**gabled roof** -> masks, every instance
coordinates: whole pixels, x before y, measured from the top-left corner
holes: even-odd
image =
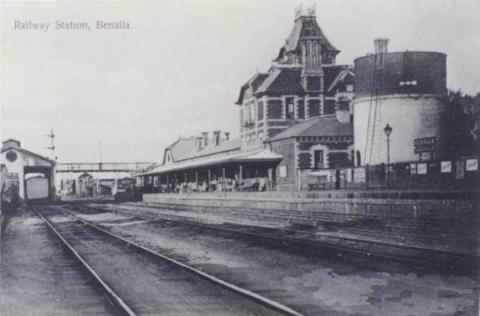
[[[331,83],[326,90],[327,92],[331,92],[336,86],[338,83],[342,81],[349,76],[354,77],[355,75],[353,71],[353,68],[349,66],[346,67],[340,70],[335,79]]]
[[[238,139],[232,139],[234,140],[225,141],[217,145],[212,144],[203,149],[199,151],[192,151],[188,154],[184,156],[181,160],[195,159],[196,158],[214,155],[231,151],[239,150],[241,146],[241,141],[238,137]],[[178,161],[180,160],[175,160]]]
[[[1,151],[1,153],[3,153],[9,150],[17,151],[23,153],[23,154],[31,156],[44,161],[52,165],[56,163],[55,161],[48,158],[35,153],[25,149],[12,146],[6,146],[8,147],[4,147]]]
[[[286,68],[280,67],[278,68],[274,68],[270,74],[257,89],[256,94],[268,93],[279,94],[301,94],[305,92],[301,83],[301,68],[297,67],[297,68],[292,67]],[[352,66],[346,65],[335,65],[333,66],[326,66],[322,67],[324,75],[324,87],[327,89],[336,84],[349,74],[354,75]]]
[[[268,73],[256,73],[253,77],[246,82],[241,88],[241,89],[238,100],[237,99],[236,104],[241,105],[243,102],[244,94],[247,89],[250,88],[252,89],[254,94],[256,92],[258,88],[269,75]]]
[[[294,51],[300,51],[300,46],[301,40],[307,37],[320,39],[322,50],[333,51],[335,54],[339,52],[329,41],[323,33],[321,29],[317,23],[315,16],[300,16],[295,20],[295,24],[293,29],[288,38],[287,43],[285,47],[287,52]]]
[[[303,122],[295,125],[266,140],[268,142],[276,141],[284,139],[295,137],[303,137],[326,136],[353,136],[353,125],[350,123],[340,123],[337,119],[335,115],[330,115],[328,116],[322,116],[310,119]]]
[[[165,157],[167,153],[167,151],[170,151],[172,155],[173,161],[177,161],[182,159],[189,154],[195,149],[196,145],[196,141],[197,141],[195,137],[181,138],[180,136],[180,138],[170,145],[166,147],[164,157],[164,164],[165,162]]]
[[[262,84],[256,91],[257,94],[266,93],[296,94],[300,94],[304,92],[304,90],[301,84],[301,68],[276,68]]]

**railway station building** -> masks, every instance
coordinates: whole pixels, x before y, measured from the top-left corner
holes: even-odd
[[[351,104],[354,94],[355,75],[351,65],[336,65],[336,55],[340,52],[326,37],[317,23],[314,10],[296,11],[294,26],[286,42],[279,50],[268,71],[255,73],[241,88],[236,104],[239,110],[240,128],[239,139],[229,140],[229,133],[214,131],[211,135],[206,132],[197,137],[180,138],[166,148],[162,164],[140,175],[143,186],[152,192],[178,190],[178,186],[194,191],[217,190],[290,190],[301,189],[306,176],[314,171],[351,166],[353,162],[353,121]]]
[[[169,146],[165,151],[162,163],[151,170],[140,175],[144,185],[152,192],[179,190],[178,186],[194,191],[267,190],[292,190],[346,188],[390,187],[394,183],[398,187],[453,185],[473,182],[478,173],[478,157],[467,157],[455,162],[445,153],[445,134],[449,132],[442,124],[445,120],[445,98],[447,94],[446,54],[436,52],[388,52],[388,39],[380,38],[374,40],[375,52],[355,59],[354,65],[336,65],[336,57],[340,52],[325,35],[317,22],[313,8],[302,12],[300,8],[295,13],[293,29],[275,56],[268,71],[256,73],[242,85],[236,103],[240,125],[239,138],[231,140],[228,133],[217,131],[196,137],[180,138]]]

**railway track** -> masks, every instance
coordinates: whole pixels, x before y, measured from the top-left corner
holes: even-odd
[[[245,236],[251,238],[300,247],[312,249],[317,248],[321,248],[348,254],[352,254],[364,257],[372,257],[418,264],[425,266],[434,266],[438,268],[450,268],[458,270],[460,266],[467,269],[474,267],[478,264],[478,258],[474,253],[470,256],[452,253],[447,251],[404,244],[395,244],[381,241],[365,239],[334,236],[323,233],[318,233],[314,236],[309,232],[296,231],[285,229],[232,225],[228,226],[224,225],[222,226],[195,221],[186,219],[180,216],[155,214],[139,213],[132,210],[117,209],[113,210],[109,208],[86,206],[81,206],[81,208],[102,211],[106,211],[119,213],[151,221],[157,221],[161,220],[185,225],[189,225],[240,236]],[[311,236],[317,238],[317,240],[311,240]]]
[[[35,210],[38,215],[79,262],[90,274],[101,287],[114,305],[125,315],[155,314],[174,315],[302,315],[293,309],[262,296],[229,283],[173,259],[106,230],[99,226],[76,216],[72,212],[57,208],[45,207]]]

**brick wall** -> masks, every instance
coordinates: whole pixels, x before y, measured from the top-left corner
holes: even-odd
[[[269,100],[267,101],[268,113],[268,118],[275,119],[282,119],[283,117],[283,104],[281,100]]]
[[[314,100],[308,100],[307,109],[309,118],[310,117],[321,115],[320,114],[320,100],[316,99],[312,99]]]

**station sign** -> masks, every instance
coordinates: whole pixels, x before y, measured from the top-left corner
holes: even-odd
[[[437,141],[435,136],[431,137],[427,137],[414,139],[414,153],[434,152],[437,148]]]
[[[354,182],[357,183],[365,183],[366,181],[366,172],[365,168],[361,168],[355,168],[354,171]]]
[[[441,164],[441,173],[451,173],[452,171],[452,162],[450,161],[442,161]]]
[[[417,174],[427,174],[427,164],[425,163],[419,163],[421,164],[417,164]]]
[[[478,160],[476,159],[467,159],[465,165],[466,171],[477,171],[478,169]]]

